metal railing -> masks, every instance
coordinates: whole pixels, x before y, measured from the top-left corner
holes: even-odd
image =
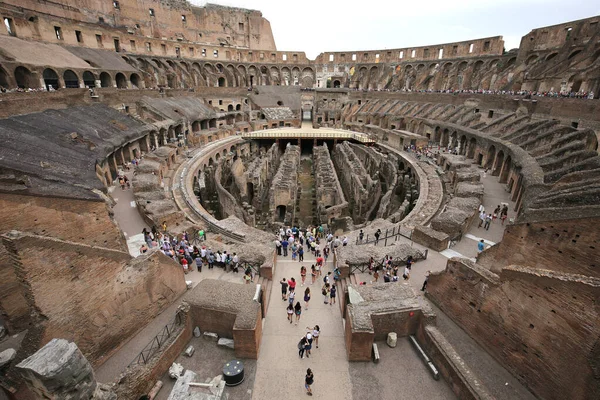
[[[412,230],[403,226],[399,225],[391,230],[387,229],[381,232],[381,234],[378,239],[374,234],[367,234],[361,241],[359,236],[356,240],[356,245],[363,245],[371,243],[378,245],[381,243],[385,246],[387,246],[389,240],[394,242],[398,240],[400,236],[404,237],[410,240],[412,239]]]
[[[162,329],[143,349],[128,366],[148,363],[152,358],[155,355],[163,348],[170,338],[178,331],[177,327],[182,325],[184,321],[180,312],[177,312],[173,321],[166,325]]]

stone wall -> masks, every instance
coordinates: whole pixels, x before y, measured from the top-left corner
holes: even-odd
[[[259,154],[247,164],[246,171],[246,181],[253,184],[247,189],[248,202],[256,209],[261,208],[265,196],[268,192],[268,185],[278,169],[281,154],[277,145],[273,144],[267,151],[261,150]]]
[[[465,259],[450,259],[445,271],[429,275],[428,296],[433,301],[483,347],[540,398],[555,398],[581,400],[600,397],[599,363],[600,317],[596,303],[600,293],[600,279],[550,270],[515,266],[503,267],[497,275]]]
[[[356,155],[348,142],[343,142],[336,145],[333,154],[333,160],[346,200],[350,203],[352,217],[356,223],[362,223],[369,219],[370,214],[378,203],[379,196],[381,195],[381,188],[377,180],[373,180]]]
[[[285,222],[288,226],[293,222],[295,213],[295,205],[298,188],[298,173],[300,161],[300,147],[294,145],[288,144],[284,153],[280,160],[279,168],[273,179],[269,190],[270,210],[277,210],[274,214],[274,221]],[[282,221],[278,207],[285,207],[285,215]]]
[[[317,210],[320,223],[330,223],[331,219],[336,219],[347,215],[348,211],[348,203],[345,198],[326,144],[313,147],[313,160],[315,179],[317,202]]]
[[[98,366],[149,321],[169,305],[186,290],[182,269],[174,262],[159,252],[154,251],[134,259],[122,251],[88,245],[46,237],[12,232],[3,236],[3,241],[20,284],[23,288],[32,322],[43,327],[41,335],[33,340],[43,345],[53,338],[59,337],[74,341],[90,361]],[[69,288],[59,293],[56,288]]]
[[[511,224],[506,227],[502,241],[480,255],[478,262],[497,273],[501,270],[502,265],[526,265],[536,268],[540,268],[563,273],[579,274],[596,277],[600,277],[600,271],[598,265],[600,258],[600,249],[596,233],[600,218],[583,218],[581,219],[571,219]],[[502,260],[503,264],[499,264],[496,260]]]

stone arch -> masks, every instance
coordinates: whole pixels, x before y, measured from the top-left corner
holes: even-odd
[[[17,87],[20,88],[25,89],[29,88],[38,87],[39,84],[34,83],[32,78],[32,74],[30,70],[23,66],[19,66],[15,68],[14,75]]]
[[[9,83],[9,79],[8,74],[4,68],[0,65],[0,87],[4,88],[8,88],[10,87]]]
[[[292,70],[292,79],[293,85],[300,85],[301,72],[299,68],[300,67],[293,67]]]
[[[112,79],[110,75],[106,72],[101,72],[100,76],[101,86],[103,88],[112,87]]]
[[[450,140],[449,145],[453,151],[458,145],[458,135],[456,131],[453,131],[451,135],[450,136]]]
[[[264,66],[260,66],[259,70],[261,79],[261,84],[264,85],[269,85],[270,83],[270,78],[269,71],[267,67],[263,65]]]
[[[468,150],[467,148],[467,153],[466,157],[470,159],[473,159],[475,156],[475,151],[477,146],[477,142],[475,137],[472,137],[469,141]]]
[[[63,74],[63,78],[65,85],[66,88],[79,88],[79,79],[77,75],[74,71],[70,70],[65,70]]]
[[[507,183],[509,174],[511,168],[512,160],[510,155],[508,155],[504,160],[501,167],[499,182],[502,183]]]
[[[462,155],[466,155],[467,139],[466,135],[462,135],[460,139],[459,146],[459,154]]]
[[[460,62],[457,68],[457,72],[456,85],[457,89],[461,90],[465,88],[469,84],[466,80],[466,71],[468,67],[468,65],[467,61],[464,61]]]
[[[332,87],[335,88],[339,88],[341,87],[341,83],[339,79],[335,79],[332,83]]]
[[[451,62],[448,62],[443,65],[441,73],[441,81],[440,79],[441,84],[440,89],[445,90],[450,89],[452,85],[451,72],[453,65]]]
[[[238,79],[236,79],[238,74],[237,75],[236,70],[234,66],[230,64],[228,64],[225,69],[227,78],[229,82],[228,86],[232,87],[236,87],[239,86]]]
[[[235,107],[236,112],[237,111],[241,111],[241,104],[237,104]]]
[[[310,88],[314,87],[315,83],[315,76],[314,71],[312,68],[306,67],[302,70],[301,85],[301,86],[305,87]]]
[[[228,107],[228,112],[233,112],[234,110],[234,106],[231,104],[229,104]]]
[[[449,129],[445,128],[441,133],[440,144],[441,147],[448,147],[450,139],[449,130]]]
[[[494,145],[492,145],[488,148],[487,152],[486,159],[484,166],[484,168],[488,169],[493,167],[493,164],[495,160],[496,154],[496,149]]]
[[[59,77],[55,70],[54,70],[50,68],[46,68],[43,72],[43,77],[45,86],[48,91],[51,87],[54,89],[58,89],[59,87]]]
[[[278,68],[274,66],[273,65],[270,69],[270,74],[271,84],[274,85],[280,85],[281,83],[281,79],[280,72]]]
[[[291,70],[287,67],[283,67],[281,70],[281,84],[287,86],[291,85],[292,83],[292,75]]]
[[[222,76],[218,78],[217,83],[218,87],[226,87],[227,85],[227,83],[225,77]]]
[[[240,86],[246,86],[248,85],[247,76],[247,70],[245,66],[243,65],[239,65],[237,68],[238,73],[239,85]]]
[[[379,70],[377,66],[372,66],[369,71],[369,77],[368,88],[371,89],[377,89],[378,87],[378,76]]]
[[[141,80],[138,74],[136,73],[132,73],[130,76],[130,81],[133,87],[138,88],[142,88],[141,84]]]
[[[539,57],[535,54],[533,54],[526,59],[525,63],[526,65],[530,65],[537,61]]]
[[[89,71],[84,71],[82,76],[83,78],[83,82],[85,87],[89,88],[93,88],[96,86],[95,77],[93,73]]]
[[[441,128],[438,126],[437,125],[434,129],[433,136],[433,142],[438,143],[442,142],[441,141]]]
[[[251,64],[248,68],[247,74],[248,80],[248,85],[251,86],[256,86],[261,84],[261,82],[260,75],[256,66]]]
[[[126,89],[127,87],[127,80],[124,74],[119,72],[120,73],[117,73],[115,77],[115,81],[117,85],[117,88],[122,89]]]
[[[575,57],[577,55],[582,52],[582,49],[578,49],[570,53],[568,57],[567,58],[567,59],[571,59]]]

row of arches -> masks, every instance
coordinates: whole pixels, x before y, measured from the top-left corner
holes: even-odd
[[[174,88],[187,88],[207,86],[212,87],[242,87],[266,85],[280,85],[284,86],[295,85],[305,87],[313,87],[316,79],[315,71],[312,67],[304,66],[283,67],[251,64],[246,65],[240,64],[236,65],[231,64],[204,62],[190,62],[183,60],[123,56],[124,60],[133,67],[141,71],[145,81],[146,87],[153,87],[158,86]]]
[[[114,87],[125,89],[130,87],[139,88],[144,88],[143,83],[140,77],[137,73],[131,73],[128,75],[122,72],[91,71],[89,70],[77,71],[70,69],[60,70],[48,67],[41,69],[30,69],[21,65],[15,67],[12,72],[0,64],[0,86],[6,89],[11,89],[15,88],[24,89],[34,89],[43,88],[46,90],[56,90],[64,88],[87,88],[104,87],[102,88]]]

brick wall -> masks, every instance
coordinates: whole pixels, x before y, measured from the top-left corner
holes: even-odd
[[[13,267],[22,287],[31,313],[41,320],[44,327],[39,339],[42,346],[56,336],[75,342],[92,365],[99,365],[148,322],[181,295],[186,289],[183,272],[176,263],[157,251],[133,260],[128,253],[33,235],[10,235],[3,236],[4,246],[9,250]]]
[[[593,234],[596,230],[600,222],[599,217],[573,220],[555,220],[547,222],[523,223],[507,226],[502,241],[497,245],[487,250],[479,256],[478,262],[497,272],[503,265],[518,264],[568,273],[572,273],[600,277],[600,246],[597,235]],[[499,264],[497,260],[503,260]]]
[[[503,269],[499,275],[488,272],[464,259],[453,259],[448,262],[446,271],[430,275],[427,294],[436,304],[518,379],[540,398],[582,400],[600,397],[599,363],[600,313],[597,303],[600,296],[600,284],[597,278],[587,278],[583,276],[511,266]]]
[[[262,337],[262,313],[260,307],[257,311],[256,325],[254,329],[233,329],[233,336],[235,347],[235,353],[236,357],[241,358],[258,359],[260,344]]]

